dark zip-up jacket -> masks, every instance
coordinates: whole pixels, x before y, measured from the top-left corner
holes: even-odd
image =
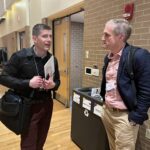
[[[144,121],[148,119],[148,115],[147,113],[150,106],[150,54],[148,51],[141,48],[137,48],[137,49],[134,56],[134,68],[133,66],[134,72],[134,80],[136,88],[136,94],[132,88],[131,81],[131,80],[128,73],[127,72],[127,67],[126,63],[129,50],[130,47],[127,43],[125,47],[123,50],[119,65],[117,76],[117,87],[122,98],[129,111],[129,121],[131,120],[137,123],[138,124],[143,124]],[[104,62],[104,64],[102,72],[103,77],[102,78],[101,91],[101,95],[104,99],[105,101],[105,95],[106,91],[105,89],[106,83],[106,79],[105,74],[106,76],[106,71],[109,61],[108,57],[106,55]],[[136,99],[136,104],[135,102]]]
[[[38,74],[44,78],[44,67],[45,63],[49,60],[49,58],[53,55],[48,52],[47,51],[47,56],[43,58],[37,57],[34,52],[33,47],[29,48],[25,48],[13,54],[8,62],[4,67],[2,72],[0,76],[0,84],[1,84],[7,87],[15,90],[15,91],[23,96],[28,97],[30,97],[31,93],[33,93],[32,98],[37,100],[40,99],[40,100],[43,99],[51,98],[51,90],[57,90],[60,84],[60,77],[58,68],[58,64],[56,58],[54,57],[55,72],[54,76],[54,80],[55,84],[56,84],[54,88],[50,90],[41,91],[37,88],[38,89],[33,89],[30,87],[29,86],[29,82],[33,77],[38,75]],[[38,67],[38,71],[35,64],[35,60]]]

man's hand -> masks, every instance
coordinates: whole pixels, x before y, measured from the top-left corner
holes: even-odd
[[[42,80],[41,76],[35,76],[30,80],[29,85],[31,88],[38,88],[43,87],[43,78]]]
[[[50,76],[48,80],[44,79],[43,78],[44,83],[43,81],[44,85],[43,83],[43,88],[47,90],[50,89],[54,88],[55,87],[55,83],[54,83],[52,78]]]

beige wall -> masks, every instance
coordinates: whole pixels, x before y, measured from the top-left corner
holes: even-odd
[[[63,10],[74,5],[84,1],[85,0],[42,0],[42,16],[43,18],[46,17],[50,16]]]
[[[79,3],[80,2],[85,1],[83,0],[21,0],[12,5],[12,6],[7,12],[4,16],[6,18],[5,22],[1,23],[0,26],[0,37],[2,37],[14,31],[17,31],[29,25],[31,27],[30,31],[31,30],[34,24],[42,22],[42,18],[44,18],[50,16],[67,8]]]
[[[4,37],[3,36],[8,34],[14,31],[16,31],[20,29],[21,29],[27,25],[29,25],[29,21],[28,21],[29,16],[28,5],[27,0],[22,0],[12,5],[12,6],[7,12],[4,16],[6,19],[3,23],[0,24],[0,37]]]
[[[0,39],[0,47],[3,47],[4,46],[1,38]]]

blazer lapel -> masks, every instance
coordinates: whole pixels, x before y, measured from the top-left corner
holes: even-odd
[[[123,50],[120,60],[119,67],[118,68],[117,79],[119,79],[121,75],[124,70],[126,64],[127,56],[130,46],[129,44],[126,44],[124,49]]]

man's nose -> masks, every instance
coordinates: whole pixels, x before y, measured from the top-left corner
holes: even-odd
[[[48,41],[52,41],[52,37],[50,36],[48,36],[47,39]]]

